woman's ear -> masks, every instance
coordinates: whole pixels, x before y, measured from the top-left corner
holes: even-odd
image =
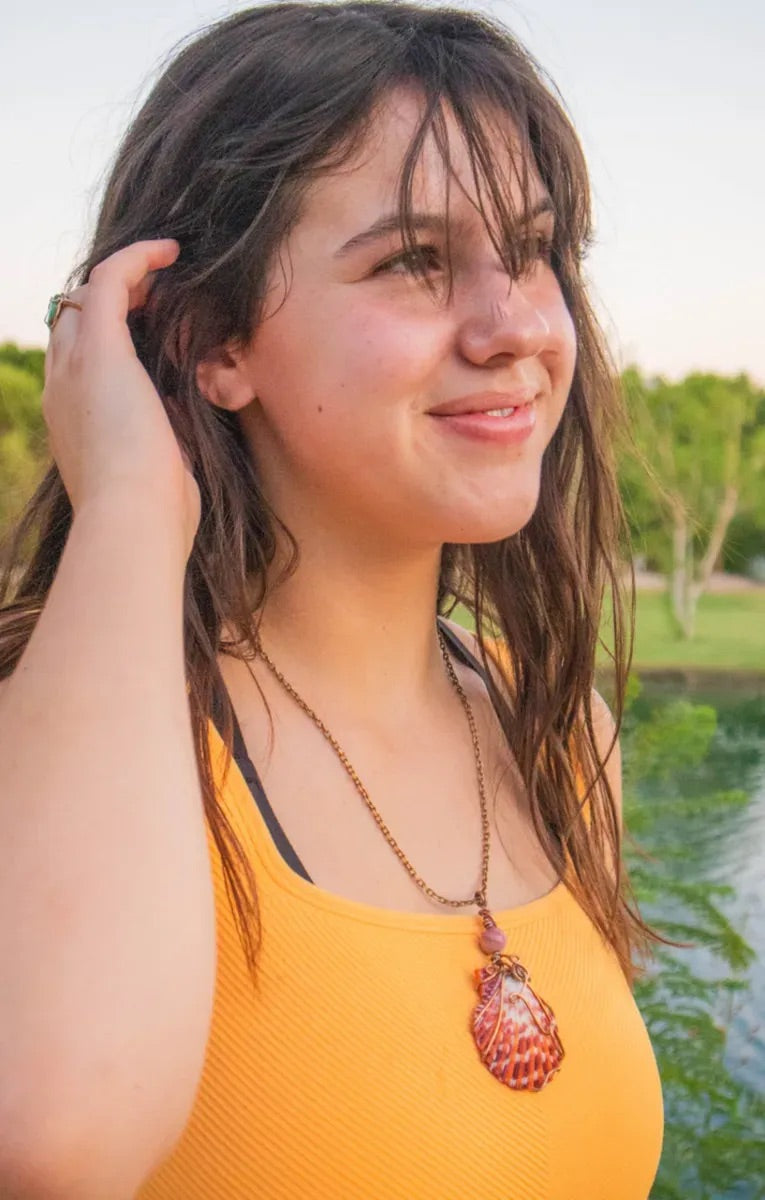
[[[225,346],[197,365],[196,375],[197,385],[201,393],[211,404],[231,412],[237,412],[252,402],[255,397],[247,369],[247,355],[233,346]]]
[[[239,411],[255,399],[253,388],[246,374],[248,363],[247,349],[236,340],[232,340],[208,355],[196,368],[196,383],[201,393],[210,403],[229,411]],[[181,321],[175,342],[166,344],[165,351],[171,363],[177,368],[187,349],[190,338],[190,319],[188,315]]]

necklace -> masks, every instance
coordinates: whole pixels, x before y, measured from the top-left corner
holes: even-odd
[[[551,1080],[560,1068],[564,1053],[553,1011],[531,988],[529,973],[516,956],[503,954],[507,939],[487,907],[487,891],[490,839],[483,768],[477,729],[471,706],[454,670],[441,630],[437,628],[437,636],[449,679],[460,699],[469,724],[474,752],[482,822],[482,853],[481,886],[468,900],[454,900],[439,895],[422,880],[395,840],[342,748],[326,726],[273,663],[256,637],[255,649],[273,675],[320,730],[332,747],[391,847],[418,887],[433,900],[454,907],[476,904],[483,928],[478,939],[479,948],[490,958],[489,964],[473,970],[473,977],[480,999],[472,1014],[471,1031],[481,1060],[495,1078],[514,1090],[540,1091]]]

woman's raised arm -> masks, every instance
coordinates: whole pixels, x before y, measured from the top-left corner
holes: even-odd
[[[125,319],[129,309],[145,301],[152,272],[175,261],[177,243],[139,242],[106,259],[72,295],[83,311],[65,308],[51,334],[43,405],[53,453],[75,510],[71,531],[44,610],[14,674],[0,686],[0,846],[0,1195],[15,1198],[121,1200],[130,1196],[180,1135],[191,1109],[203,1061],[212,1004],[215,970],[214,900],[184,670],[183,593],[185,568],[199,517],[199,496],[157,394],[135,353]]]

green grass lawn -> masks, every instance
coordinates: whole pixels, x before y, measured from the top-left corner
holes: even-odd
[[[704,594],[698,604],[695,638],[688,642],[676,638],[673,633],[665,595],[659,592],[641,591],[637,592],[636,634],[633,661],[633,668],[682,668],[765,671],[765,588],[756,591]],[[474,628],[470,615],[460,606],[452,615],[469,630]],[[604,640],[609,643],[610,607],[603,631]],[[601,652],[597,661],[605,666],[609,659]]]
[[[712,593],[701,596],[697,612],[695,635],[691,641],[681,640],[674,636],[665,593],[646,591],[637,593],[636,632],[633,663],[636,668],[683,667],[710,669],[765,671],[765,589],[733,593]]]

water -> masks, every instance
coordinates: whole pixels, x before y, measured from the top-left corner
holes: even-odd
[[[697,704],[708,704],[717,711],[717,729],[704,762],[680,772],[684,795],[701,795],[732,788],[744,790],[750,798],[746,807],[735,807],[716,813],[713,822],[706,816],[684,817],[682,822],[657,819],[657,831],[663,831],[668,843],[682,841],[688,852],[682,863],[687,878],[734,886],[735,896],[718,904],[756,952],[756,960],[746,972],[747,988],[737,999],[728,1050],[728,1065],[736,1076],[765,1092],[765,679],[727,676],[723,679],[703,681],[668,673],[641,676],[643,691],[640,701],[643,712],[668,698],[681,696]],[[720,974],[720,962],[703,949],[680,952],[699,974],[712,979]],[[655,850],[660,858],[661,838]],[[643,802],[653,802],[646,793]]]
[[[712,707],[717,712],[717,726],[704,761],[683,765],[683,744],[678,744],[666,779],[638,779],[636,791],[641,805],[651,810],[650,838],[642,843],[661,861],[662,847],[683,847],[681,859],[668,858],[666,870],[681,871],[683,881],[733,886],[734,895],[714,901],[757,954],[753,963],[739,974],[747,986],[733,998],[725,1060],[732,1075],[765,1096],[765,679],[740,676],[689,677],[674,673],[641,674],[642,692],[632,710],[637,720],[649,720],[653,711],[668,700],[680,698]],[[745,806],[728,806],[677,815],[667,803],[667,796],[673,795],[692,800],[730,789],[742,790],[748,798]],[[698,976],[718,980],[732,974],[724,962],[705,948],[674,951]],[[746,1181],[691,1192],[715,1200],[765,1200],[765,1178]],[[681,915],[670,897],[643,913],[660,928],[662,915],[671,921]]]

